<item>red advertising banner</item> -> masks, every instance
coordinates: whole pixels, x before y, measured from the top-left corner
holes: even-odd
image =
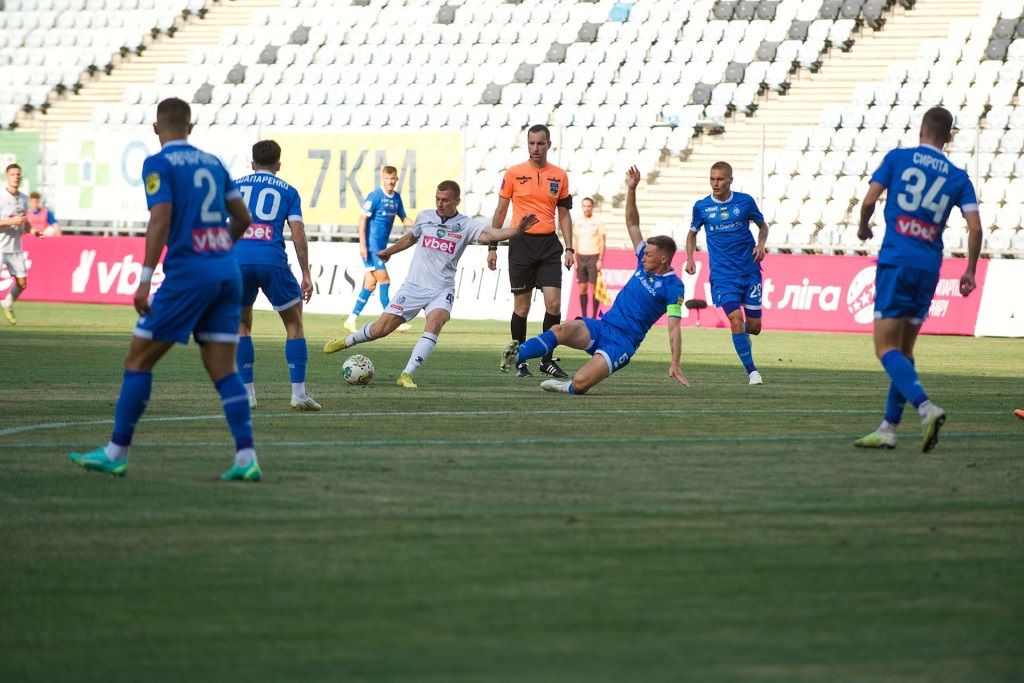
[[[867,332],[872,329],[874,297],[875,257],[841,256],[769,254],[763,264],[763,296],[764,325],[766,329],[843,332]],[[966,259],[944,259],[938,284],[928,319],[921,330],[926,334],[974,335],[988,263],[985,259],[979,262],[976,275],[978,290],[965,298],[959,294],[959,281],[966,264]],[[672,264],[686,285],[686,299],[704,299],[709,307],[702,311],[684,310],[683,326],[728,327],[727,319],[722,310],[712,307],[707,254],[699,253],[695,256],[696,274],[691,276],[681,271],[686,255],[678,253]],[[602,272],[609,295],[614,297],[632,275],[636,266],[636,256],[629,251],[608,249],[605,253]],[[567,318],[571,319],[580,315],[579,288],[574,271]]]
[[[114,237],[66,236],[55,238],[37,238],[25,235],[22,244],[26,254],[28,287],[20,299],[24,301],[45,301],[130,304],[139,281],[144,255],[145,239],[138,237]],[[13,285],[13,280],[5,268],[0,270],[0,297]],[[163,279],[162,268],[158,266],[153,279],[154,292]]]

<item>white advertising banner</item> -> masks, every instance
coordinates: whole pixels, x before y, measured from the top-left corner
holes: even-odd
[[[988,268],[981,294],[981,300],[975,334],[980,336],[1024,337],[1024,261],[1014,260],[993,259],[988,261]]]
[[[58,185],[55,205],[60,207],[60,218],[71,220],[146,222],[148,216],[141,174],[144,159],[160,149],[159,141],[150,126],[115,126],[111,127],[65,126],[59,132],[58,178],[63,180]],[[255,136],[240,129],[236,131],[219,131],[215,134],[199,131],[190,136],[190,141],[197,146],[218,156],[228,169],[232,177],[236,178],[251,172],[251,147],[257,140]]]
[[[456,296],[452,314],[453,319],[508,320],[512,311],[513,302],[507,271],[507,247],[499,247],[498,267],[494,272],[488,269],[486,263],[487,248],[482,245],[473,245],[467,248],[460,260],[456,280]],[[314,293],[311,301],[303,307],[306,312],[345,315],[351,312],[362,285],[365,269],[356,243],[310,242],[309,247],[310,268],[314,284]],[[394,256],[388,261],[388,270],[391,281],[390,295],[393,300],[405,280],[413,252],[415,246]],[[541,322],[544,314],[543,298],[540,291],[536,289],[528,320]],[[382,312],[378,293],[374,292],[363,312],[364,316],[375,317]],[[562,310],[567,311],[566,304],[574,271],[563,271]],[[292,241],[286,242],[290,267],[298,278],[299,274]],[[261,293],[253,307],[271,311],[269,302]]]

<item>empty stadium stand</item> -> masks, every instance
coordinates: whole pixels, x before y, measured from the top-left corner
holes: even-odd
[[[735,166],[738,188],[760,197],[772,227],[771,248],[788,251],[870,251],[874,245],[856,242],[854,204],[881,153],[894,145],[916,143],[916,125],[924,109],[940,102],[955,111],[960,131],[949,154],[970,170],[981,190],[990,252],[1024,256],[1024,196],[1014,191],[1024,182],[1024,111],[1016,98],[1024,69],[1024,0],[697,0],[687,3],[664,0],[569,2],[470,0],[221,0],[213,3],[196,0],[9,0],[0,16],[0,78],[7,86],[0,101],[0,124],[43,131],[51,144],[60,125],[147,123],[158,100],[173,94],[192,101],[199,126],[464,130],[465,142],[465,212],[489,216],[503,168],[523,160],[524,126],[545,121],[554,131],[553,161],[568,169],[576,196],[595,195],[611,226],[621,226],[622,170],[633,162],[649,173],[639,204],[645,224],[684,236],[691,202],[707,193],[707,168],[722,157]],[[963,224],[956,215],[946,242],[951,254],[963,250]],[[622,230],[610,242],[625,242]]]

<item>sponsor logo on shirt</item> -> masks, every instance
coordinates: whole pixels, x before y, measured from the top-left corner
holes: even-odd
[[[517,176],[516,179],[520,185],[522,185],[530,181],[531,180],[531,176],[526,175],[528,176]]]
[[[456,251],[456,244],[452,241],[443,239],[433,236],[424,235],[421,244],[425,248],[445,253],[450,255],[454,255]]]
[[[148,195],[155,195],[159,190],[161,185],[160,182],[159,173],[153,172],[146,176],[145,181],[145,188]]]
[[[903,215],[899,215],[896,219],[896,231],[900,234],[912,238],[921,240],[928,243],[933,243],[937,241],[941,233],[941,229],[938,225],[924,221],[913,216]]]
[[[196,253],[217,252],[231,251],[233,245],[231,237],[226,227],[202,227],[192,229],[192,239],[193,249]]]
[[[246,230],[241,239],[269,241],[273,240],[274,235],[274,229],[271,225],[259,223],[252,223]]]

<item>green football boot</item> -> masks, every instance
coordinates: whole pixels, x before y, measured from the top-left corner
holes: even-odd
[[[72,452],[69,456],[70,461],[88,470],[97,471],[120,477],[125,476],[126,472],[127,458],[116,460],[112,460],[107,457],[104,447],[99,447],[93,451],[86,453],[82,453]]]
[[[245,466],[234,466],[229,470],[220,475],[221,480],[226,481],[258,481],[262,478],[262,473],[257,460],[254,456],[252,462]]]

